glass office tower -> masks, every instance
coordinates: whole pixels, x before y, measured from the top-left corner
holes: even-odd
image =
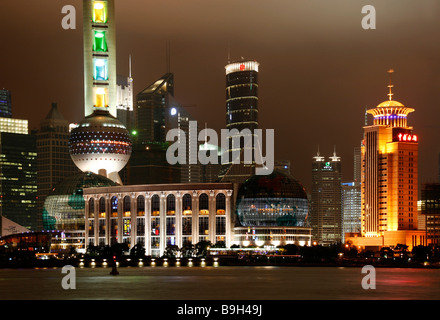
[[[36,230],[37,226],[37,216],[36,212],[37,198],[37,164],[36,141],[35,135],[0,132],[0,215],[1,215],[26,228],[32,230]]]
[[[332,157],[328,161],[318,153],[313,159],[312,168],[312,185],[311,208],[312,236],[314,241],[317,241],[319,244],[328,245],[339,243],[342,241],[342,210],[341,206],[342,192],[342,174],[341,159],[334,153]]]

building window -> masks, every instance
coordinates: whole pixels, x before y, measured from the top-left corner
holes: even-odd
[[[216,214],[219,215],[225,215],[226,203],[226,198],[224,194],[223,193],[219,193],[216,197]]]
[[[183,215],[192,215],[192,198],[190,194],[185,194],[182,198],[182,203]]]
[[[95,213],[94,204],[94,198],[90,198],[89,201],[89,218],[94,218],[94,211]]]
[[[108,13],[107,2],[101,1],[94,1],[93,4],[93,8],[92,21],[95,23],[107,23],[108,19]]]
[[[160,199],[158,195],[153,195],[151,199],[151,215],[154,216],[159,216],[160,214]]]
[[[176,205],[175,196],[172,194],[171,194],[167,196],[167,200],[166,202],[167,206],[166,213],[167,211],[167,215],[175,215],[175,209]]]
[[[145,200],[144,196],[141,195],[137,197],[137,216],[144,216],[145,212]]]
[[[106,31],[94,31],[94,38],[93,47],[93,51],[98,52],[107,52],[108,50],[108,48],[106,38]]]
[[[202,215],[208,215],[209,213],[209,198],[207,194],[205,193],[204,193],[200,195],[199,200],[199,214]]]

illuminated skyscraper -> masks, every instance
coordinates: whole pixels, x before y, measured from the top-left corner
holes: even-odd
[[[413,108],[408,107],[397,101],[393,100],[392,85],[390,78],[388,99],[368,111],[374,118],[373,124],[364,127],[364,135],[362,143],[362,175],[361,179],[362,201],[362,221],[361,234],[363,239],[358,238],[353,241],[359,245],[368,246],[394,246],[398,244],[408,244],[410,251],[413,245],[423,244],[425,238],[424,231],[417,231],[418,169],[418,137],[413,131],[413,127],[408,126],[407,121],[408,114],[414,112]],[[394,70],[389,70],[390,77]]]
[[[84,78],[85,100],[85,111],[84,116],[88,116],[94,112],[95,108],[106,109],[115,117],[117,116],[116,108],[117,90],[116,62],[115,17],[114,0],[83,0],[83,29],[84,51]]]
[[[342,188],[341,183],[342,175],[341,158],[334,152],[332,157],[327,161],[319,153],[313,158],[312,169],[312,184],[311,207],[312,240],[316,241],[320,244],[327,245],[338,243],[342,241],[342,210],[341,206],[342,194]]]
[[[0,216],[3,216],[28,229],[33,230],[37,230],[37,212],[36,207],[37,203],[37,163],[36,142],[35,135],[22,132],[23,128],[18,128],[14,134],[9,126],[9,132],[0,132]]]
[[[234,136],[248,137],[249,144],[240,139],[240,164],[231,164],[234,161],[233,156],[234,147],[231,140],[229,146],[225,153],[229,158],[229,162],[224,163],[220,177],[225,181],[241,183],[254,174],[255,169],[253,140],[254,138],[254,130],[258,128],[258,79],[259,63],[255,61],[238,61],[226,65],[226,128],[230,130],[237,129],[239,133],[232,135],[232,140]],[[246,151],[252,153],[252,164],[248,164],[244,163]]]

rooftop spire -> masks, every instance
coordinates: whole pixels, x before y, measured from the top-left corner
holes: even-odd
[[[392,92],[392,88],[394,87],[392,83],[392,75],[394,72],[394,70],[393,69],[389,69],[387,72],[389,73],[389,76],[390,82],[388,86],[389,90],[388,96],[390,101],[392,100],[393,93]]]

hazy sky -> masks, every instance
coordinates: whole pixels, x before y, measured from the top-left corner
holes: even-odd
[[[352,179],[353,148],[361,142],[365,108],[372,108],[387,99],[388,69],[394,68],[394,99],[416,110],[408,118],[420,140],[419,149],[420,182],[437,181],[440,131],[440,0],[368,0],[364,1],[342,0],[154,0],[116,0],[117,40],[117,69],[119,74],[128,74],[128,55],[132,54],[135,94],[166,72],[165,48],[168,40],[171,44],[171,70],[175,75],[175,97],[200,121],[217,130],[225,127],[225,69],[229,45],[232,59],[245,58],[259,61],[259,116],[261,128],[275,129],[275,157],[292,161],[292,174],[302,182],[310,192],[311,162],[319,144],[322,156],[330,156],[335,144],[338,155],[342,157],[345,180]],[[12,91],[14,117],[29,119],[31,128],[37,128],[50,109],[51,102],[56,101],[62,114],[72,123],[83,118],[82,0],[3,0],[0,6],[1,45],[0,50],[0,86]],[[63,5],[73,5],[77,10],[77,30],[62,30]],[[363,5],[373,5],[376,10],[376,30],[364,30],[361,26]]]

